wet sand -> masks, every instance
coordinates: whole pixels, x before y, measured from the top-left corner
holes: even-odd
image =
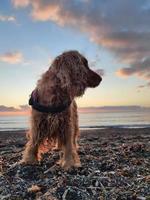
[[[82,167],[78,169],[72,169],[67,172],[60,168],[56,163],[59,158],[58,151],[52,151],[44,155],[42,162],[34,166],[23,166],[16,164],[20,159],[26,142],[25,135],[25,131],[14,131],[0,132],[0,199],[7,199],[18,200],[22,199],[55,200],[105,200],[137,200],[150,200],[150,128],[132,129],[106,128],[108,129],[90,130],[82,130],[81,135],[79,153],[81,159]]]

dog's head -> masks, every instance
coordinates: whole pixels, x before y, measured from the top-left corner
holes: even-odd
[[[87,59],[77,51],[69,51],[65,52],[56,58],[53,62],[51,68],[54,70],[57,77],[60,80],[62,88],[67,87],[73,95],[74,96],[80,96],[84,94],[85,89],[89,87],[93,88],[97,86],[98,86],[102,79],[100,76],[89,68]]]

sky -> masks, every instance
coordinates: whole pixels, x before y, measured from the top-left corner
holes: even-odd
[[[6,111],[25,110],[30,94],[35,87],[37,81],[43,73],[47,70],[50,65],[52,60],[58,55],[67,50],[77,50],[83,54],[88,59],[91,69],[103,71],[103,82],[96,88],[87,90],[82,98],[77,99],[78,107],[99,106],[126,106],[137,105],[146,107],[150,107],[150,12],[150,0],[144,0],[78,0],[1,0],[0,3],[0,111]]]

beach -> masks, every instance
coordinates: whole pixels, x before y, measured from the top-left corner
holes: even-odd
[[[38,164],[34,166],[28,165],[24,166],[17,163],[20,159],[26,142],[25,134],[26,130],[10,131],[1,131],[0,136],[0,199],[5,199],[19,200],[24,199],[28,200],[32,199],[45,200],[113,200],[150,200],[150,128],[138,128],[134,129],[124,128],[105,128],[103,129],[97,129],[81,130],[81,135],[79,143],[79,154],[81,159],[82,167],[77,169],[73,168],[66,172],[58,165],[56,163],[59,158],[58,151],[56,150],[47,153],[43,156],[43,160]]]

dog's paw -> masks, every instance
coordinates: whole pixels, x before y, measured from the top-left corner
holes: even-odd
[[[70,169],[71,169],[72,165],[69,163],[65,162],[61,164],[62,168],[66,171]]]
[[[76,162],[74,160],[71,160],[67,161],[63,161],[61,165],[64,169],[64,170],[68,170],[72,168],[73,167],[77,168],[81,167],[81,165],[80,161]]]
[[[74,167],[80,168],[81,166],[81,162],[75,162]]]
[[[61,166],[62,166],[63,162],[63,160],[61,159],[57,161],[56,164],[57,164]]]

